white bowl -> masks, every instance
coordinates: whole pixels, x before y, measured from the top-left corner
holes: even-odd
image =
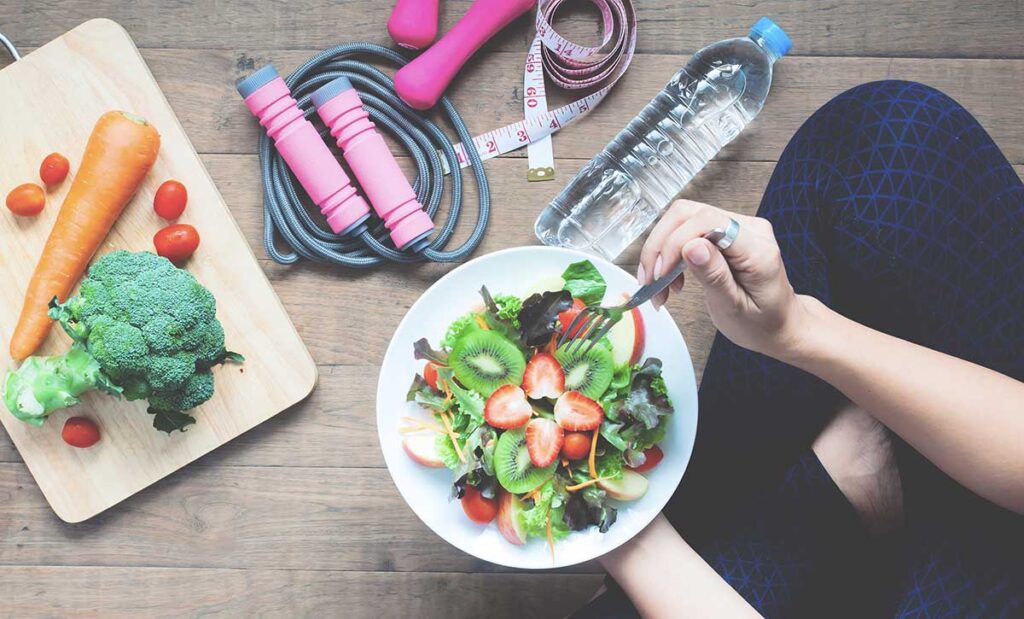
[[[493,293],[524,294],[534,283],[545,277],[560,275],[569,264],[587,258],[599,269],[609,285],[605,300],[621,299],[621,294],[636,291],[636,279],[611,262],[579,252],[556,248],[534,246],[509,249],[482,256],[455,269],[431,286],[409,310],[391,340],[381,368],[377,397],[377,421],[380,442],[390,474],[404,499],[420,519],[438,535],[466,553],[493,563],[516,568],[539,569],[569,566],[594,559],[625,543],[650,523],[666,504],[683,476],[693,448],[697,421],[697,392],[691,359],[681,333],[667,311],[654,311],[649,303],[641,307],[647,335],[644,357],[657,357],[664,362],[664,378],[675,409],[666,438],[661,445],[665,455],[659,466],[644,474],[650,481],[648,493],[637,501],[619,504],[618,519],[604,535],[593,527],[557,542],[553,561],[545,539],[536,539],[521,547],[508,543],[494,524],[479,525],[466,518],[459,501],[449,501],[453,473],[447,469],[427,468],[416,463],[403,451],[401,428],[403,415],[424,415],[415,404],[406,402],[406,391],[424,363],[413,358],[413,342],[426,336],[436,348],[450,323],[482,301],[478,292],[483,284]]]

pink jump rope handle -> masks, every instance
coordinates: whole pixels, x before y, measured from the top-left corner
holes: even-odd
[[[275,144],[278,151],[309,196],[320,209],[332,230],[339,235],[357,231],[369,216],[369,207],[353,186],[342,168],[313,125],[307,120],[287,86],[272,65],[267,65],[240,82],[237,88],[247,107],[257,118]]]
[[[452,80],[468,59],[488,40],[507,25],[534,6],[536,0],[477,0],[454,27],[426,51],[397,72],[395,78],[395,87],[398,95],[414,109],[425,110],[436,104]]]
[[[339,77],[314,92],[311,100],[322,120],[336,139],[345,159],[377,214],[386,224],[396,248],[419,250],[428,244],[427,238],[433,230],[433,223],[418,201],[412,188],[380,133],[375,130],[375,124],[369,120],[358,94],[346,77]]]
[[[439,0],[397,0],[394,8],[387,23],[387,29],[391,37],[399,46],[409,49],[417,50],[427,47],[437,37],[439,13]]]

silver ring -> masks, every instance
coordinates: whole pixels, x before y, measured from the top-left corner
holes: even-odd
[[[730,222],[726,228],[714,228],[706,237],[714,243],[718,248],[723,251],[729,248],[735,241],[739,233],[740,227],[738,222],[734,219],[730,217]]]

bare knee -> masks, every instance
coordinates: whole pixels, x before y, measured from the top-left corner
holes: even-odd
[[[888,430],[868,413],[852,404],[846,404],[815,440],[813,450],[830,476],[872,533],[880,534],[898,527],[903,521],[902,487]]]

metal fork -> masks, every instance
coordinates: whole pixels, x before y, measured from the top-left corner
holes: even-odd
[[[623,304],[613,307],[586,307],[580,312],[564,331],[557,343],[558,349],[567,343],[566,352],[579,351],[584,344],[589,343],[582,351],[584,355],[595,346],[627,312],[650,300],[681,275],[685,267],[685,261],[681,260],[673,270],[639,289]],[[702,236],[715,244],[725,235],[721,229],[715,229]]]

